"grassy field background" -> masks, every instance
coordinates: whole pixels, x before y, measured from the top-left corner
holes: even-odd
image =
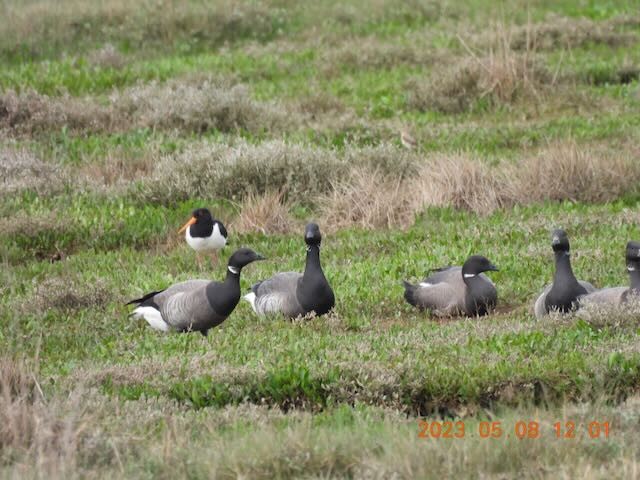
[[[586,312],[536,321],[531,304],[553,275],[549,231],[558,225],[569,231],[576,275],[600,287],[627,284],[623,254],[626,241],[640,238],[640,13],[634,0],[590,0],[490,2],[483,0],[205,2],[195,1],[4,1],[0,3],[0,322],[0,478],[90,478],[469,478],[634,478],[640,472],[640,353],[638,311]],[[338,301],[330,316],[291,322],[279,318],[257,319],[247,304],[240,304],[227,321],[208,335],[162,335],[128,318],[125,301],[183,279],[223,277],[225,263],[201,269],[177,230],[198,206],[207,206],[228,225],[231,237],[223,258],[240,246],[249,246],[270,258],[243,271],[242,288],[276,272],[304,268],[304,222],[317,219],[324,233],[322,261]],[[418,280],[432,267],[462,263],[469,254],[486,254],[501,270],[492,275],[500,293],[497,313],[483,319],[434,320],[403,302],[401,279]],[[419,419],[465,421],[467,435],[461,439],[418,439]],[[500,421],[506,434],[493,440],[478,437],[478,425],[484,421]],[[540,422],[541,438],[515,438],[516,422]],[[575,421],[576,439],[555,438],[553,423]],[[609,437],[591,438],[586,432],[591,422],[610,422]],[[419,142],[409,151],[400,144],[400,131],[408,130]]]

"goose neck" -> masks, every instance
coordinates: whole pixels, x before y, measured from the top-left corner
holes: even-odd
[[[570,260],[570,256],[569,252],[561,251],[555,253],[555,262],[556,268],[554,276],[554,280],[562,279],[564,281],[572,279],[576,281],[572,268]]]

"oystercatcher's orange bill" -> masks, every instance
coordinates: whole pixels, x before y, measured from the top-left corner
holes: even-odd
[[[192,217],[189,221],[184,224],[179,230],[178,233],[181,233],[186,230],[189,226],[194,224],[195,222],[196,224],[196,218],[194,217]]]

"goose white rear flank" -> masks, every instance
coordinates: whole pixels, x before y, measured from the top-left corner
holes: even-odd
[[[149,325],[153,329],[158,331],[167,332],[170,330],[170,326],[162,319],[162,316],[160,311],[154,307],[150,306],[140,306],[135,308],[131,314],[131,317],[136,320],[141,318],[145,320]]]

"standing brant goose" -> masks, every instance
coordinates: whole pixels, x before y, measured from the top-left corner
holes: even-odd
[[[304,273],[290,272],[279,273],[268,279],[252,285],[251,292],[244,297],[251,305],[254,311],[259,315],[278,313],[290,318],[295,318],[313,312],[318,316],[329,312],[335,305],[334,293],[325,276],[320,263],[320,257],[321,233],[318,225],[310,222],[305,229],[305,241],[307,248],[306,263]]]
[[[537,318],[541,318],[551,311],[558,311],[564,313],[575,310],[578,306],[577,300],[579,296],[596,291],[595,287],[589,282],[577,280],[573,272],[570,261],[570,246],[567,234],[563,229],[555,229],[552,234],[552,246],[555,257],[555,270],[553,282],[545,288],[536,301],[534,307],[534,313]]]
[[[199,264],[201,260],[199,256],[200,252],[211,252],[214,263],[217,262],[217,251],[226,246],[228,234],[226,228],[220,221],[213,218],[209,210],[205,208],[200,208],[193,211],[192,216],[179,230],[178,234],[186,230],[185,236],[187,244],[198,253],[197,259]]]
[[[242,268],[255,261],[265,258],[248,248],[241,248],[230,257],[225,282],[220,282],[205,280],[189,280],[175,284],[164,290],[152,292],[138,299],[130,301],[126,305],[137,304],[130,316],[136,319],[143,318],[153,329],[165,332],[172,330],[180,332],[198,331],[206,337],[208,330],[223,322],[231,313],[239,302],[241,294],[239,281]]]
[[[627,243],[625,256],[630,282],[630,287],[617,287],[605,288],[588,294],[580,298],[580,305],[595,304],[613,305],[617,306],[626,303],[631,297],[639,298],[640,292],[640,242],[631,241]]]
[[[497,304],[497,291],[494,284],[483,272],[490,271],[499,271],[485,256],[474,255],[469,257],[461,267],[445,267],[431,270],[435,272],[417,285],[403,281],[405,289],[404,297],[408,303],[419,308],[429,310],[435,315],[440,317],[461,315],[470,316],[481,316],[487,314]]]

